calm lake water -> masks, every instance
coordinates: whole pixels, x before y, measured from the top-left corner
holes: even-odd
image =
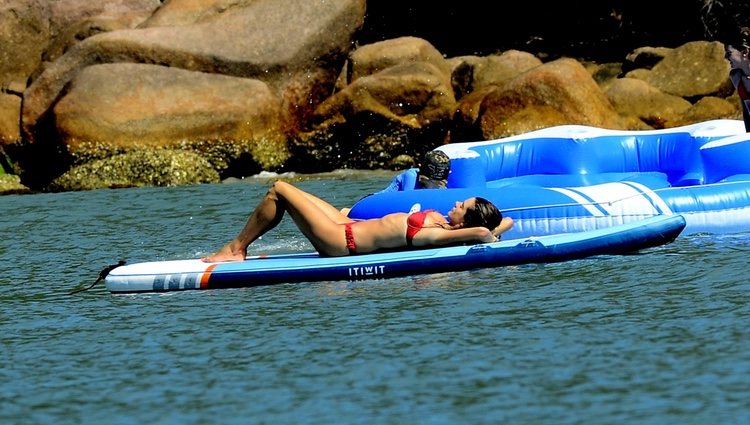
[[[213,251],[234,236],[266,189],[267,181],[247,179],[239,182],[174,188],[148,188],[0,197],[0,286],[0,337],[3,361],[0,370],[0,423],[10,424],[546,424],[750,424],[750,286],[747,274],[750,234],[681,236],[675,243],[633,255],[383,280],[292,284],[253,288],[138,295],[109,295],[103,284],[71,296],[70,291],[93,284],[102,268],[123,258],[129,262],[196,257]],[[358,173],[327,176],[298,184],[340,206],[350,205],[361,196],[386,186],[391,174]],[[280,227],[257,242],[253,252],[305,251],[312,248],[287,218]]]

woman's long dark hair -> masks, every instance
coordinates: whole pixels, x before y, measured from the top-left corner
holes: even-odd
[[[494,204],[486,199],[481,197],[475,197],[476,202],[474,208],[467,209],[464,218],[464,227],[485,227],[492,230],[499,225],[503,218],[502,214]]]

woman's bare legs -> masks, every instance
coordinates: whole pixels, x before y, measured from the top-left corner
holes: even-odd
[[[349,222],[355,221],[348,217],[338,209],[329,203],[307,192],[305,192],[300,189],[297,189],[302,193],[319,208],[333,221],[337,223],[342,224]]]
[[[247,255],[247,247],[259,237],[269,230],[277,226],[283,217],[284,211],[283,205],[280,209],[279,200],[272,187],[256,207],[253,211],[244,227],[236,237],[218,251],[211,255],[201,258],[205,262],[238,261],[244,260]]]
[[[244,260],[247,255],[247,247],[259,237],[278,225],[283,217],[284,211],[288,212],[297,225],[318,251],[327,255],[344,255],[348,252],[343,234],[340,230],[341,224],[353,221],[340,213],[335,207],[326,202],[287,183],[276,181],[252,213],[244,227],[234,239],[215,253],[202,259],[205,262],[236,261]]]

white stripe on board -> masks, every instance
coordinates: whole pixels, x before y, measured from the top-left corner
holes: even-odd
[[[603,216],[604,212],[595,205],[592,205],[591,201],[572,190],[564,188],[549,188],[552,190],[560,193],[572,199],[573,201],[578,203],[584,208],[593,216]]]
[[[641,185],[641,191],[637,190],[631,183],[615,182],[591,186],[563,189],[565,188],[551,188],[551,189],[568,196],[588,210],[593,216],[612,215],[652,215],[660,213],[660,209],[664,212],[670,212],[669,208],[657,194]],[[658,207],[654,205],[655,201]],[[644,192],[648,193],[647,197]]]

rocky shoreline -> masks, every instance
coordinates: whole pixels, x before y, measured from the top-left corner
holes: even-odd
[[[672,47],[646,47],[633,50],[620,62],[598,63],[567,57],[553,59],[514,48],[491,54],[448,57],[423,37],[403,36],[361,45],[356,42],[367,15],[365,0],[305,1],[237,1],[228,9],[216,8],[217,1],[202,1],[198,10],[184,2],[112,1],[109,8],[80,18],[72,10],[45,10],[34,0],[16,0],[17,31],[29,30],[29,20],[52,22],[49,16],[66,16],[69,32],[48,37],[43,62],[0,71],[4,81],[0,99],[0,161],[7,174],[0,174],[0,194],[141,186],[163,186],[218,182],[223,179],[253,175],[263,171],[312,173],[343,169],[401,169],[415,165],[423,153],[445,143],[493,139],[566,123],[630,130],[669,128],[717,118],[741,119],[740,103],[728,77],[729,67],[722,42],[699,40]]]

